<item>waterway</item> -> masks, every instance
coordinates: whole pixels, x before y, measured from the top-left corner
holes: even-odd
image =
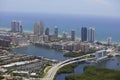
[[[12,52],[17,53],[30,55],[37,56],[41,56],[46,58],[53,59],[58,61],[62,61],[67,59],[69,58],[63,57],[64,52],[62,51],[60,51],[52,49],[40,47],[32,45],[28,45],[30,46],[20,47],[12,49]]]
[[[65,80],[65,76],[72,74],[80,74],[84,72],[83,69],[86,65],[87,66],[91,65],[103,68],[113,69],[116,70],[120,70],[120,56],[118,57],[113,57],[109,59],[102,62],[96,63],[88,63],[90,64],[86,63],[81,63],[74,69],[74,73],[66,74],[64,74],[64,73],[57,76],[56,79],[57,80]]]
[[[41,56],[52,59],[59,61],[62,61],[67,59],[69,58],[63,57],[64,52],[63,51],[59,51],[52,49],[40,47],[32,45],[29,45],[31,46],[16,48],[12,49],[12,52],[23,54],[31,55],[36,56]],[[113,57],[109,59],[99,63],[88,63],[90,64],[86,63],[80,63],[74,70],[74,74],[80,74],[84,72],[83,70],[84,66],[93,65],[99,67],[108,68],[109,69],[120,70],[120,57]],[[57,80],[65,80],[65,76],[70,75],[68,74],[61,74],[57,76],[56,79]]]

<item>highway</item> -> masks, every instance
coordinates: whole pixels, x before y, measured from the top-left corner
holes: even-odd
[[[63,67],[69,64],[71,64],[77,62],[85,61],[86,60],[90,59],[92,58],[81,59],[84,57],[90,56],[90,54],[85,55],[79,57],[73,58],[66,60],[54,65],[47,73],[47,75],[45,76],[46,77],[41,80],[53,80],[58,70]]]

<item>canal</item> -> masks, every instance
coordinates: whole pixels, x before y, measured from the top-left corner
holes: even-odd
[[[83,69],[85,66],[90,66],[90,65],[99,67],[104,68],[112,69],[116,70],[120,70],[120,56],[118,57],[113,57],[109,59],[102,62],[96,63],[81,63],[74,69],[74,73],[66,74],[65,73],[61,74],[56,77],[56,80],[65,80],[65,76],[72,74],[80,74],[84,72]]]
[[[12,49],[12,52],[17,53],[31,55],[36,56],[40,56],[52,59],[59,61],[62,61],[70,58],[63,57],[64,52],[63,51],[59,51],[52,49],[40,47],[32,45],[28,45],[30,46],[17,48]],[[65,80],[65,76],[72,74],[80,74],[84,72],[83,69],[85,66],[92,65],[99,67],[111,69],[118,70],[120,70],[120,57],[113,57],[109,59],[99,63],[88,63],[90,64],[86,63],[81,63],[74,69],[74,73],[66,74],[64,74],[64,73],[57,76],[56,79],[57,80]]]
[[[69,58],[63,57],[64,52],[62,51],[60,51],[52,49],[40,47],[32,45],[31,45],[24,47],[20,47],[12,49],[12,52],[17,53],[31,55],[36,56],[40,56],[52,59],[56,60],[61,61],[68,59]]]

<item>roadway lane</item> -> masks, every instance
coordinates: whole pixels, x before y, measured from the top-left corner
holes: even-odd
[[[54,65],[53,66],[47,73],[46,77],[42,79],[45,80],[53,80],[54,78],[54,77],[59,69],[69,64],[70,64],[80,61],[78,62],[87,60],[89,59],[80,59],[84,57],[90,56],[90,54],[87,54],[82,56],[74,58],[73,58],[66,60]]]

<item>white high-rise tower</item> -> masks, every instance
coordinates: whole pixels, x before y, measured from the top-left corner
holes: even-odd
[[[95,41],[95,29],[91,27],[90,27],[88,31],[88,41],[92,43],[93,42]]]

